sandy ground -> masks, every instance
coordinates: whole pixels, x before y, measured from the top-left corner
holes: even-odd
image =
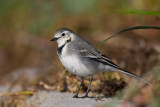
[[[97,102],[95,98],[83,98],[85,99],[79,98],[73,98],[73,94],[69,93],[65,93],[53,91],[40,90],[40,91],[37,92],[37,91],[31,96],[27,98],[25,102],[27,102],[27,106],[25,107],[85,107],[91,107],[103,104],[104,103],[108,100],[107,98],[103,98],[103,101],[98,100]],[[39,72],[41,71],[34,69],[19,69],[21,70],[17,70],[7,75],[5,75],[2,79],[1,77],[0,89],[0,93],[14,92],[18,92],[23,90],[24,84],[32,84],[39,76],[36,75],[39,74],[43,75],[44,74]],[[8,102],[9,100],[12,96],[5,96],[1,98],[0,99],[2,103],[2,101],[6,102],[6,98]],[[27,87],[26,90],[31,90],[35,88],[27,85],[28,89]],[[10,80],[12,81],[7,81]],[[81,94],[80,96],[82,96]]]
[[[31,96],[26,95],[26,99],[25,99],[22,101],[25,107],[96,107],[103,106],[103,105],[111,107],[122,107],[119,100],[111,98],[103,98],[99,100],[96,99],[98,98],[83,98],[85,99],[79,98],[73,98],[73,95],[75,94],[64,92],[50,91],[44,90],[41,90],[37,91]],[[39,79],[39,76],[44,75],[43,73],[36,69],[19,69],[21,70],[17,70],[7,75],[3,76],[3,78],[0,78],[0,94],[13,92],[13,93],[22,91],[27,90],[27,91],[32,90],[34,90],[36,85],[33,84],[35,80],[36,82],[38,77]],[[17,96],[11,96],[5,95],[7,96],[0,97],[0,106],[6,104],[6,107],[7,107],[14,104],[16,100],[24,99],[22,98],[24,97],[20,95],[16,97]],[[114,106],[110,106],[110,104],[115,104]],[[82,96],[84,95],[80,95],[78,96]],[[8,102],[11,101],[13,102]],[[25,86],[25,90],[24,88]],[[16,104],[15,106],[17,106]],[[40,75],[37,75],[38,74]],[[18,98],[20,99],[17,99]]]
[[[103,107],[123,107],[123,104],[121,100],[119,99],[122,99],[117,97],[105,98],[73,98],[74,94],[73,93],[53,91],[46,91],[48,90],[38,88],[35,81],[39,81],[38,78],[42,77],[40,76],[45,76],[43,72],[38,69],[31,68],[29,69],[20,69],[6,75],[1,78],[0,79],[0,107],[10,107],[10,105],[14,106],[21,105],[23,107]],[[20,94],[16,95],[9,95],[4,93],[14,93],[21,92],[26,91],[24,90],[34,92],[34,94],[30,96],[31,95],[24,95],[24,96]],[[93,93],[89,93],[89,96],[93,95],[91,94]],[[83,96],[84,95],[80,94],[79,97]],[[2,97],[2,94],[6,94],[4,95]],[[37,91],[32,91],[35,90]]]
[[[109,100],[111,99],[104,98],[101,100],[96,101],[96,99],[94,98],[83,98],[85,99],[79,98],[72,98],[73,96],[73,94],[67,93],[62,93],[51,91],[50,92],[44,91],[40,91],[35,94],[35,95],[28,99],[27,104],[32,107],[90,107],[97,106],[105,104],[108,100]]]

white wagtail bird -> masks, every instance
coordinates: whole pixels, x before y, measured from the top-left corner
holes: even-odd
[[[81,87],[83,83],[84,79],[84,77],[89,76],[90,78],[90,82],[88,86],[87,92],[82,98],[88,97],[88,93],[93,79],[93,75],[98,73],[101,72],[111,71],[112,72],[119,71],[132,77],[134,77],[145,82],[145,83],[150,84],[147,81],[125,70],[124,70],[117,65],[112,62],[109,58],[104,55],[91,45],[91,44],[80,37],[71,30],[67,28],[61,28],[56,31],[53,39],[51,39],[51,41],[55,41],[56,39],[58,46],[57,53],[62,63],[69,72],[78,76],[81,77],[81,83],[77,92],[73,97],[76,98],[78,98],[78,94]]]

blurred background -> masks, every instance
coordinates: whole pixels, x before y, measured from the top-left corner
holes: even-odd
[[[91,42],[94,46],[111,35],[125,28],[133,26],[141,26],[145,25],[152,26],[160,26],[160,16],[150,14],[146,15],[137,13],[133,14],[113,11],[114,10],[135,10],[160,11],[159,0],[120,0],[70,0],[20,0],[13,0],[9,1],[5,0],[1,0],[0,3],[0,92],[14,92],[24,90],[32,90],[43,89],[47,86],[49,90],[53,90],[75,92],[79,86],[75,84],[80,82],[74,76],[67,72],[60,62],[56,52],[57,48],[57,44],[50,41],[53,37],[56,30],[62,27],[66,27],[71,29],[83,38]],[[159,54],[160,52],[160,32],[157,30],[134,30],[122,34],[106,42],[100,51],[110,58],[121,67],[137,75],[141,76],[151,70],[156,66],[160,58]],[[95,75],[95,84],[99,84],[97,87],[93,85],[91,89],[93,92],[102,93],[105,95],[114,95],[119,89],[123,89],[132,78],[124,79],[118,74],[111,74],[105,73],[105,75],[99,74]],[[99,86],[108,87],[104,90],[100,89]],[[106,85],[106,81],[112,84],[110,85]],[[116,86],[113,91],[113,85]],[[98,82],[96,78],[100,78]],[[85,84],[88,84],[87,80]],[[85,88],[81,90],[87,90]]]

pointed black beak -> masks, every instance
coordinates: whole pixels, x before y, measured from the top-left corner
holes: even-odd
[[[56,38],[54,38],[49,41],[54,41],[58,39],[59,38],[54,37]]]

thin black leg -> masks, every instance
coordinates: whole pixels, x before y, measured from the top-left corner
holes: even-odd
[[[84,77],[81,77],[81,83],[77,92],[73,97],[74,98],[78,98],[78,94],[83,83],[84,79]]]
[[[81,98],[85,98],[88,97],[89,90],[93,79],[93,76],[90,76],[90,82],[88,86],[87,93]]]

